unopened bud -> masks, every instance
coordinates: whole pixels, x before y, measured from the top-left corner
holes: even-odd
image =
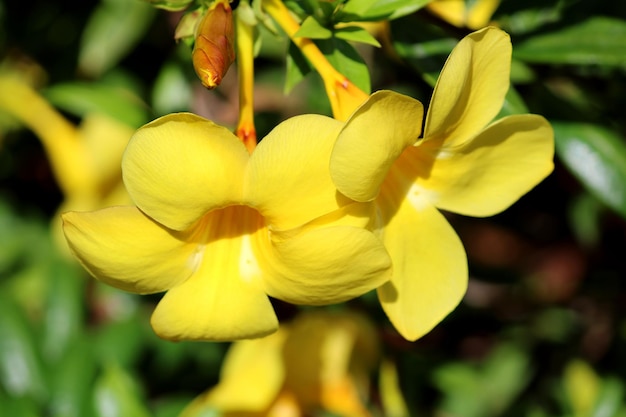
[[[217,0],[207,11],[197,27],[194,48],[192,54],[193,65],[196,72],[205,87],[212,89],[218,86],[235,58],[234,43],[234,27],[232,10],[227,0]]]

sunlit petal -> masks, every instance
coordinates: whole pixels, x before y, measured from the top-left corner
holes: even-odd
[[[380,186],[388,172],[389,168],[406,147],[415,143],[421,132],[423,107],[420,102],[407,96],[389,91],[381,91],[372,95],[349,119],[339,135],[331,156],[330,169],[332,179],[340,192],[357,201],[371,201],[377,196]]]
[[[294,304],[317,305],[337,303],[357,297],[379,286],[388,279],[391,271],[391,263],[382,242],[369,231],[357,227],[345,226],[330,226],[307,230],[297,235],[283,239],[280,234],[273,234],[271,247],[258,245],[275,272],[265,277],[266,290],[269,295]]]
[[[63,226],[65,235],[71,250],[85,268],[96,278],[108,284],[121,289],[137,293],[152,293],[164,291],[181,283],[192,274],[194,267],[192,255],[196,249],[196,245],[187,242],[182,234],[168,230],[155,222],[134,207],[115,207],[92,212],[70,212],[63,214]]]
[[[449,153],[438,156],[427,178],[419,178],[416,183],[417,193],[423,192],[439,208],[471,216],[489,216],[500,212],[507,208],[544,179],[553,169],[554,144],[552,128],[543,117],[535,115],[515,115],[500,120],[487,128],[471,141]]]
[[[459,42],[450,55],[441,73],[434,91],[426,119],[424,134],[425,139],[446,137],[446,146],[452,147],[462,144],[476,134],[494,118],[501,108],[508,89],[512,48],[508,34],[496,28],[488,27],[467,36]]]
[[[260,229],[262,220],[255,211],[245,207],[229,207],[206,214],[198,226],[199,235],[194,235],[194,239],[203,244],[200,251],[196,254],[195,261],[198,265],[196,272],[182,284],[169,290],[159,303],[153,314],[151,322],[156,333],[162,338],[174,340],[233,340],[265,336],[277,330],[278,322],[270,302],[262,287],[261,281],[263,272],[258,266],[256,258],[250,246],[251,235],[261,234],[265,237],[264,229]]]
[[[140,209],[159,222],[173,229],[180,230],[186,229],[208,211],[241,201],[243,174],[249,156],[243,144],[229,130],[193,114],[173,114],[158,119],[139,129],[132,138],[124,155],[122,166],[124,182],[131,197]]]
[[[262,213],[269,224],[278,229],[289,229],[303,224],[319,216],[337,209],[338,203],[335,187],[330,178],[328,167],[331,150],[342,124],[334,119],[317,115],[304,115],[292,118],[282,123],[272,130],[261,142],[251,156],[249,166],[245,192],[245,199]]]
[[[384,218],[388,221],[384,234],[384,241],[393,263],[393,278],[378,289],[378,296],[384,310],[392,323],[401,335],[409,340],[415,340],[428,332],[458,305],[466,290],[468,275],[466,257],[461,241],[444,217],[433,206],[423,205],[417,210],[409,199],[398,200],[405,191],[400,183],[395,186],[388,182],[384,185],[386,192],[379,199]]]

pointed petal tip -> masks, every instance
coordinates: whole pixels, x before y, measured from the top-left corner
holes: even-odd
[[[189,341],[202,342],[226,342],[250,339],[257,339],[265,337],[275,333],[279,328],[279,324],[277,318],[272,325],[267,325],[262,328],[254,331],[246,330],[239,330],[234,327],[229,331],[216,331],[213,329],[205,329],[191,325],[186,327],[184,326],[171,326],[167,323],[163,322],[161,318],[153,314],[150,320],[151,327],[157,336],[162,339],[173,342]]]
[[[392,279],[377,289],[379,300],[388,318],[401,335],[407,339],[413,341],[426,334],[456,308],[466,292],[468,275],[466,254],[458,235],[440,212],[431,206],[425,206],[417,211],[409,200],[404,200],[399,209],[386,227],[384,239],[386,247],[390,254],[394,267]]]
[[[417,141],[421,132],[423,113],[423,104],[416,99],[391,91],[382,90],[371,95],[369,99],[354,112],[339,134],[331,155],[330,168],[331,176],[338,190],[348,197],[356,201],[365,202],[375,199],[391,166],[407,146],[411,146]]]

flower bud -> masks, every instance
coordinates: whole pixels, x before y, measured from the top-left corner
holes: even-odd
[[[192,54],[193,65],[196,73],[205,87],[212,89],[218,86],[235,58],[234,43],[234,26],[232,10],[227,0],[217,0],[209,8],[197,27],[194,48]]]

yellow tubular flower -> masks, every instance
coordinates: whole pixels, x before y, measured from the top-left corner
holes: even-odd
[[[240,17],[239,13],[237,13],[236,27],[237,31],[237,40],[238,58],[237,62],[239,75],[239,121],[236,130],[236,134],[251,153],[256,146],[257,142],[256,131],[254,121],[254,44],[253,27],[245,22]]]
[[[200,417],[211,410],[227,417],[276,416],[297,416],[308,415],[321,409],[338,416],[351,417],[370,417],[363,400],[367,399],[369,375],[379,357],[376,333],[370,323],[356,315],[315,311],[299,315],[294,321],[266,338],[235,342],[227,353],[221,372],[219,384],[194,400],[182,413],[180,417]]]
[[[500,4],[500,0],[475,0],[469,8],[466,0],[435,0],[426,5],[429,10],[451,24],[458,27],[466,27],[474,30],[482,28],[489,24],[492,16]]]
[[[89,213],[70,212],[63,215],[65,235],[73,252],[94,277],[118,288],[139,293],[167,292],[156,308],[151,321],[156,334],[166,339],[229,340],[263,336],[275,331],[278,324],[267,295],[292,303],[316,305],[340,302],[360,295],[380,285],[390,278],[390,260],[380,240],[369,230],[374,204],[354,202],[339,194],[332,182],[328,168],[330,154],[342,124],[328,117],[312,115],[298,116],[281,123],[250,154],[240,140],[228,130],[196,115],[184,113],[164,116],[139,129],[130,140],[122,162],[124,184],[137,207],[115,207]]]
[[[130,200],[121,181],[120,163],[124,149],[133,132],[132,128],[103,114],[93,113],[86,115],[79,126],[75,126],[67,120],[37,92],[25,82],[13,75],[1,75],[0,80],[0,111],[5,111],[15,117],[38,136],[46,153],[56,180],[64,195],[64,200],[58,212],[70,210],[92,210],[115,204],[129,204]],[[67,251],[67,246],[61,232],[59,217],[55,216],[52,230],[56,241],[61,249]]]
[[[281,0],[262,0],[264,10],[278,23],[319,74],[323,80],[327,96],[330,102],[334,118],[341,121],[345,121],[355,109],[367,99],[368,95],[356,86],[351,81],[332,66],[314,42],[309,39],[295,36],[300,27],[296,20],[292,17],[288,9]]]
[[[339,136],[331,157],[331,175],[340,192],[357,201],[375,201],[384,230],[383,239],[392,259],[394,269],[392,279],[378,289],[379,300],[392,323],[406,339],[415,340],[429,331],[458,304],[466,290],[468,272],[465,252],[459,238],[437,208],[471,216],[490,216],[507,208],[552,172],[554,151],[553,132],[546,119],[536,115],[514,115],[489,123],[499,112],[509,85],[511,46],[508,34],[496,28],[486,28],[466,36],[451,53],[436,84],[425,123],[423,139],[418,139],[422,122],[421,104],[414,99],[391,92],[377,92],[350,117]]]

